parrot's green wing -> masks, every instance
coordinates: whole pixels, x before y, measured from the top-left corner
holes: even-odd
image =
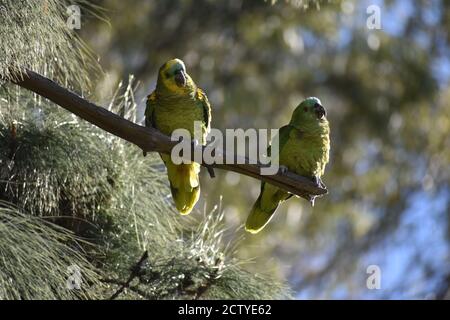
[[[278,133],[279,145],[279,150],[278,148],[279,154],[276,156],[279,157],[279,155],[282,151],[284,147],[289,139],[291,132],[294,128],[292,126],[288,125],[287,125],[280,128]],[[267,152],[268,156],[271,156],[271,144],[268,148]]]
[[[154,111],[157,103],[157,100],[156,91],[153,91],[147,98],[145,114],[145,125],[148,127],[152,127],[156,128],[154,115]]]
[[[285,200],[291,197],[292,195],[282,191],[278,187],[262,182],[260,194],[247,219],[245,229],[251,233],[257,233],[264,228],[265,225],[269,222],[281,201]],[[277,155],[272,155],[272,149],[270,145],[267,152],[272,157],[272,161],[277,158],[279,158],[291,135],[294,131],[292,126],[288,125],[280,128],[278,133],[279,145],[279,151]]]
[[[197,90],[197,94],[196,95],[202,109],[203,113],[203,120],[207,133],[208,133],[210,129],[211,117],[211,109],[210,104],[206,95],[203,90],[202,91],[199,87]]]
[[[278,151],[278,155],[274,156],[279,158],[281,153],[282,152],[284,147],[289,139],[291,133],[294,128],[289,125],[287,125],[280,128],[278,133],[279,145]],[[268,156],[272,156],[271,151],[271,145],[268,146],[267,152]],[[266,182],[262,182],[261,185],[261,193],[262,193]]]
[[[151,127],[156,128],[154,115],[154,111],[157,103],[156,97],[157,99],[156,93],[154,90],[147,98],[145,114],[145,126],[147,127]],[[143,151],[144,158],[147,155],[146,151]]]

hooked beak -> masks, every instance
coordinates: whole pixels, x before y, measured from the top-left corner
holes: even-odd
[[[325,108],[321,105],[317,103],[314,106],[314,110],[316,114],[318,119],[322,119],[323,117],[327,115],[326,112]]]
[[[185,74],[183,70],[179,70],[181,71],[177,71],[175,75],[175,81],[178,87],[185,87],[187,83],[187,79]]]

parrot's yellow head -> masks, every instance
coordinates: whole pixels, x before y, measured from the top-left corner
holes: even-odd
[[[157,83],[157,90],[161,92],[166,92],[170,94],[187,94],[192,93],[195,89],[195,84],[189,75],[187,74],[185,65],[183,61],[179,59],[172,59],[163,64],[159,70],[158,78]]]
[[[297,127],[301,130],[306,128],[311,127],[311,128],[325,125],[328,125],[326,109],[322,106],[321,102],[318,98],[314,97],[309,97],[301,102],[296,108],[293,113],[290,123],[292,126]]]

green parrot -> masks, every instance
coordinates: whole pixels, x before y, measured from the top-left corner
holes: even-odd
[[[278,158],[281,170],[288,170],[303,176],[310,177],[317,185],[322,186],[321,177],[329,160],[330,141],[329,136],[330,131],[328,122],[326,118],[326,110],[321,104],[320,100],[314,97],[310,97],[301,102],[296,108],[288,125],[281,127],[278,133],[279,137],[279,151]],[[251,211],[247,219],[245,228],[249,232],[255,234],[262,230],[269,221],[280,204],[292,196],[290,193],[268,183],[262,182],[260,194]],[[310,198],[313,205],[314,198]],[[270,146],[268,152],[270,155]]]
[[[185,65],[183,61],[179,59],[174,59],[165,63],[159,70],[156,88],[147,98],[147,105],[145,113],[145,120],[146,126],[154,127],[163,133],[170,136],[175,129],[185,129],[189,131],[192,137],[194,137],[194,122],[197,121],[201,122],[202,132],[201,143],[203,146],[206,142],[206,137],[210,130],[211,114],[211,110],[209,102],[205,93],[199,88],[195,84],[191,77],[187,74]],[[200,193],[199,174],[201,166],[197,163],[175,165],[171,160],[170,155],[160,154],[167,170],[171,191],[176,207],[181,214],[186,215],[190,213],[198,200]]]

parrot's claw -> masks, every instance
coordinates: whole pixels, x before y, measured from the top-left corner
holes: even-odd
[[[146,157],[147,156],[147,152],[145,151],[143,151],[143,156]]]
[[[288,168],[286,166],[280,165],[279,168],[280,173],[283,175],[287,173],[288,172]]]
[[[322,181],[320,177],[316,176],[314,176],[312,180],[313,180],[314,184],[316,184],[317,187],[321,188],[326,189],[326,187]]]
[[[206,167],[208,172],[210,176],[210,178],[215,178],[216,176],[214,170],[211,166],[204,166]]]
[[[312,180],[315,185],[319,187],[320,187],[320,178],[317,176],[313,176]]]
[[[305,194],[301,195],[296,195],[296,197],[300,197],[303,198],[309,202],[312,207],[314,207],[315,201],[315,200],[317,196],[308,194]]]

